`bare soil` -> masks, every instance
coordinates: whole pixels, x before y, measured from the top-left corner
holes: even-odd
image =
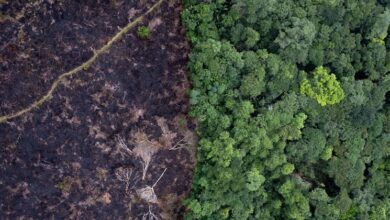
[[[186,66],[189,48],[180,21],[181,1],[166,0],[140,24],[151,28],[151,37],[147,40],[140,40],[136,34],[138,26],[129,31],[124,38],[117,42],[88,69],[73,76],[60,85],[51,99],[39,108],[20,117],[0,124],[0,219],[148,219],[154,215],[161,219],[181,219],[184,211],[181,201],[190,190],[195,159],[195,146],[194,123],[187,118],[188,104],[186,93],[189,84],[186,74]],[[101,47],[121,28],[142,14],[157,1],[153,0],[11,0],[0,0],[0,117],[23,109],[45,94],[58,76],[84,62],[93,55],[93,49]],[[147,199],[142,190],[153,186],[154,199]]]

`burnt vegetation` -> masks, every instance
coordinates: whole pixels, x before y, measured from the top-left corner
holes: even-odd
[[[187,117],[188,103],[185,91],[189,84],[186,75],[188,47],[180,20],[181,2],[160,0],[140,1],[122,1],[90,0],[84,1],[40,0],[24,1],[0,1],[0,208],[0,219],[176,219],[183,214],[182,199],[189,193],[194,162],[194,150],[196,139],[193,133],[194,123]],[[62,74],[76,68],[75,74]],[[7,117],[19,111],[23,112],[14,117]],[[93,62],[82,64],[93,57]],[[33,107],[27,111],[22,111],[29,106]]]

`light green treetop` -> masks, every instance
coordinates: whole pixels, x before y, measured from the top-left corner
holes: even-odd
[[[304,79],[301,84],[300,89],[301,93],[310,97],[314,99],[322,106],[331,105],[339,103],[345,96],[344,92],[340,84],[337,80],[335,75],[331,73],[326,69],[322,66],[320,66],[315,69],[313,73],[314,77],[311,79]]]

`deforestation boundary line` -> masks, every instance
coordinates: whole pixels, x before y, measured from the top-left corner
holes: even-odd
[[[107,51],[115,42],[119,40],[133,27],[139,23],[149,14],[157,8],[165,0],[160,0],[157,2],[143,14],[128,24],[117,33],[103,46],[100,49],[92,51],[94,52],[93,56],[83,63],[69,71],[62,74],[55,80],[51,86],[50,90],[43,96],[25,108],[14,113],[8,114],[9,115],[0,116],[0,123],[3,123],[7,121],[18,117],[33,110],[34,108],[38,108],[44,103],[49,100],[56,89],[62,82],[66,78],[70,76],[74,75],[83,70],[88,69],[91,64],[95,62],[100,55]]]

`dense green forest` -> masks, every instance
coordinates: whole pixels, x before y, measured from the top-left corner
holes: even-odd
[[[390,0],[185,0],[185,6],[182,19],[193,48],[190,58],[189,69],[193,87],[190,92],[191,114],[199,123],[198,133],[200,137],[197,157],[198,161],[191,196],[185,203],[189,210],[187,219],[312,219],[341,220],[356,219],[385,220],[390,218],[390,55],[390,40],[388,36],[390,20]]]

